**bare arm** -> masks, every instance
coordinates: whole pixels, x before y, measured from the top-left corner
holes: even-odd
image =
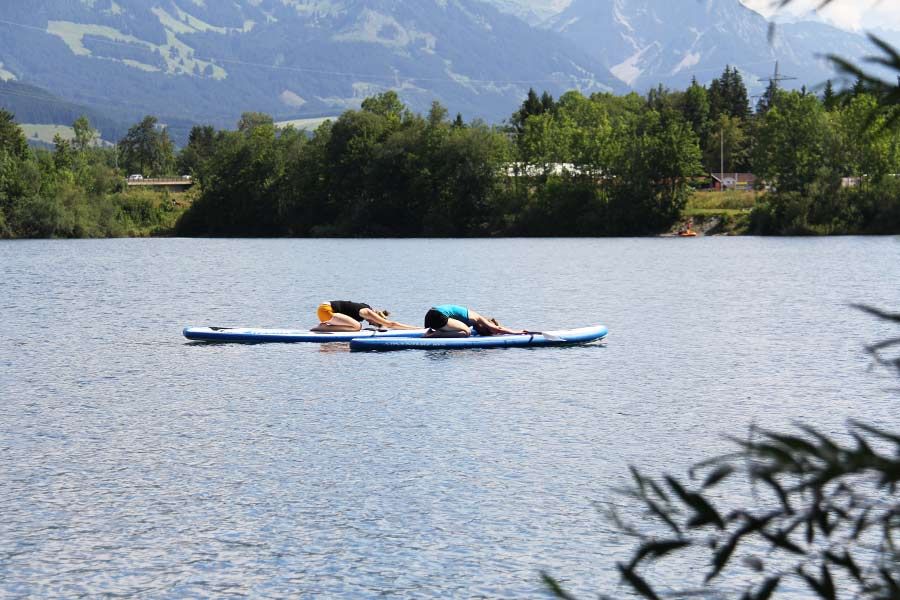
[[[374,310],[370,309],[361,309],[360,314],[365,320],[374,325],[384,328],[391,329],[408,330],[421,329],[418,327],[405,324],[384,318]]]
[[[489,331],[491,335],[506,334],[521,334],[526,332],[523,330],[514,330],[494,323],[483,316],[471,310],[469,312],[469,318],[471,321],[475,322],[478,328]]]

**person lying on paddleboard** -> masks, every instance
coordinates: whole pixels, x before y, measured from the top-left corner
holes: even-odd
[[[375,310],[369,304],[346,301],[332,301],[318,305],[317,314],[320,324],[310,330],[316,332],[336,332],[361,331],[363,320],[379,328],[408,330],[419,329],[418,327],[404,324],[388,319],[390,313],[386,310]]]
[[[516,334],[525,333],[524,330],[513,330],[500,325],[496,320],[485,317],[474,311],[462,306],[448,304],[433,307],[426,313],[424,323],[429,330],[425,335],[429,337],[468,337],[470,333],[470,327],[474,327],[480,336],[488,336],[502,334]]]

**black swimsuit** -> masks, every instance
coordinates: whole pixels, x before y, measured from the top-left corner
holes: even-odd
[[[331,301],[330,304],[334,313],[339,313],[350,317],[361,323],[365,320],[360,313],[362,309],[371,309],[371,306],[367,304],[348,301]]]

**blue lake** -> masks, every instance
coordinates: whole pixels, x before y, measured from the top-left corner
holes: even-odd
[[[895,374],[873,368],[863,346],[898,332],[847,305],[856,301],[900,311],[900,244],[895,238],[740,238],[572,240],[135,240],[0,242],[0,507],[0,597],[86,596],[360,598],[534,597],[543,594],[539,572],[547,569],[581,597],[601,592],[623,596],[615,566],[633,546],[597,513],[595,503],[614,502],[630,510],[614,490],[628,482],[630,463],[649,473],[681,472],[694,461],[731,448],[725,435],[745,435],[751,424],[787,429],[798,420],[839,435],[851,416],[899,430]],[[209,345],[189,343],[180,334],[185,325],[309,327],[319,302],[347,298],[389,308],[398,320],[418,324],[431,304],[460,302],[516,328],[549,329],[604,323],[611,331],[606,343],[586,347],[442,352],[350,353],[347,345]],[[673,585],[686,575],[675,570],[667,575]]]

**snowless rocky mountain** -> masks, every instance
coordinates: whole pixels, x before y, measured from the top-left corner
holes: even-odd
[[[572,88],[587,92],[621,90],[625,87],[604,66],[554,31],[539,29],[480,0],[232,0],[228,2],[196,0],[5,0],[0,6],[0,77],[42,87],[66,99],[126,112],[133,117],[148,113],[232,126],[242,111],[263,111],[283,120],[335,114],[358,105],[365,97],[394,88],[415,111],[426,112],[434,99],[468,119],[478,117],[497,122],[509,116],[533,86],[559,94]]]
[[[532,87],[558,95],[568,90],[622,92],[630,88],[642,91],[659,83],[682,88],[694,76],[704,83],[719,75],[727,64],[739,66],[752,90],[762,88],[778,59],[783,73],[799,77],[792,84],[818,85],[833,74],[817,53],[833,52],[854,58],[872,50],[863,37],[818,23],[782,24],[770,45],[766,19],[734,0],[228,0],[5,0],[0,3],[0,104],[4,81],[38,87],[62,98],[132,120],[151,113],[165,119],[233,126],[242,111],[263,111],[283,120],[336,115],[370,95],[394,88],[415,111],[426,112],[434,99],[468,119],[479,117],[495,123],[508,118]]]

